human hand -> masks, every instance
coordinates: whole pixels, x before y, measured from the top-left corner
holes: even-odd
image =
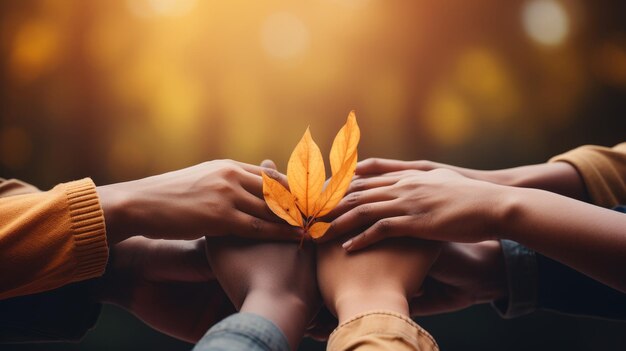
[[[229,160],[216,160],[180,170],[129,182],[101,186],[97,188],[104,213],[109,243],[113,244],[133,235],[143,235],[153,238],[176,239],[194,239],[206,236],[218,236],[237,235],[265,239],[296,240],[300,238],[299,230],[283,222],[270,211],[262,197],[262,179],[260,175],[264,168]]]
[[[346,196],[333,212],[337,216],[322,241],[351,232],[362,231],[359,235],[345,242],[343,246],[348,250],[358,250],[388,237],[410,236],[432,240],[467,242],[476,242],[495,238],[499,233],[499,225],[508,213],[502,204],[511,198],[506,196],[511,188],[486,182],[469,179],[453,171],[444,169],[425,172],[412,170],[395,172],[359,179],[359,191],[354,191]]]
[[[306,327],[318,311],[321,303],[318,292],[315,271],[315,256],[314,245],[306,241],[301,249],[297,244],[285,242],[261,242],[243,238],[229,238],[207,238],[207,255],[213,271],[227,295],[238,310],[259,315],[273,322],[283,331],[292,349],[295,349],[303,335]]]
[[[404,161],[389,159],[371,158],[358,163],[355,174],[365,177],[406,170],[415,170],[428,171],[436,169],[449,169],[469,178],[504,185],[520,187],[541,189],[584,201],[588,200],[588,195],[583,180],[574,166],[565,162],[552,162],[493,170],[479,170],[460,167],[426,160]],[[359,180],[353,182],[353,186],[356,190],[359,186]]]
[[[437,314],[459,310],[476,304],[492,302],[507,295],[507,285],[504,259],[501,246],[499,241],[485,241],[473,244],[455,243],[443,243],[441,252],[429,272],[419,296],[413,298],[410,303],[411,315],[416,316]]]
[[[105,275],[97,281],[93,288],[93,293],[96,299],[102,302],[117,305],[129,311],[150,326],[166,334],[185,341],[194,343],[198,341],[211,326],[233,312],[234,308],[213,275],[206,258],[203,239],[191,241],[154,240],[141,237],[134,237],[117,244],[111,249],[110,262]]]
[[[439,253],[439,243],[407,238],[395,238],[358,252],[349,253],[342,249],[339,241],[335,240],[318,246],[317,255],[317,275],[323,299],[329,310],[336,315],[341,323],[358,314],[376,310],[388,310],[409,316],[408,300],[417,294],[428,270]]]

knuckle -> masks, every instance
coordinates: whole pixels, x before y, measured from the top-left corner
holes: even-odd
[[[358,191],[357,191],[347,195],[345,198],[346,203],[350,205],[354,205],[358,203],[362,194]]]
[[[228,193],[233,190],[233,187],[231,183],[225,179],[221,179],[214,184],[214,190],[222,194]]]
[[[370,215],[371,210],[371,206],[369,205],[363,205],[356,207],[356,213],[358,217],[364,218],[368,218]]]
[[[274,169],[268,168],[266,168],[263,170],[267,176],[275,180],[279,180],[280,179],[280,175],[278,171]]]
[[[357,179],[353,181],[352,182],[351,187],[351,191],[354,192],[361,191],[364,189],[365,185],[365,180],[363,179]]]
[[[367,160],[369,162],[368,165],[369,166],[373,168],[377,168],[381,166],[382,160],[381,158],[371,158]]]
[[[375,227],[374,230],[380,233],[386,233],[392,229],[393,225],[390,219],[384,219],[377,222]]]
[[[232,164],[229,164],[223,168],[223,173],[224,177],[229,178],[236,177],[239,173],[240,169],[236,166]]]
[[[257,218],[253,218],[250,223],[252,232],[257,233],[259,233],[263,231],[263,222],[261,219]]]

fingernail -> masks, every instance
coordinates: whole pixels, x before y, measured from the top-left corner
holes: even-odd
[[[342,248],[347,249],[345,250],[349,250],[353,242],[353,240],[351,239],[342,244]]]

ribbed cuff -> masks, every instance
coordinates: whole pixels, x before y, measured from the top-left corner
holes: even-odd
[[[95,185],[91,179],[86,178],[81,180],[61,184],[56,187],[61,188],[65,193],[67,197],[71,221],[71,229],[73,233],[74,243],[74,254],[77,264],[72,281],[78,281],[101,276],[104,273],[109,253],[106,237],[105,223],[103,213],[96,190]]]
[[[508,289],[508,297],[492,302],[492,305],[502,318],[512,318],[524,315],[532,312],[537,309],[538,301],[538,278],[537,261],[535,252],[515,242],[508,240],[501,240],[501,245],[504,257]]]

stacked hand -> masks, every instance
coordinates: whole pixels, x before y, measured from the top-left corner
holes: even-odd
[[[260,174],[264,168],[229,160],[219,160],[204,163],[184,169],[138,180],[98,187],[98,191],[104,212],[109,243],[115,243],[134,235],[140,235],[162,239],[195,239],[207,236],[222,236],[235,235],[265,239],[298,240],[298,230],[280,221],[267,207],[262,198],[262,182]]]
[[[215,323],[235,311],[217,282],[207,262],[204,239],[188,241],[154,240],[136,236],[120,243],[111,249],[110,262],[105,275],[94,284],[93,293],[98,301],[115,304],[129,311],[154,328],[174,337],[190,342],[196,342]]]

